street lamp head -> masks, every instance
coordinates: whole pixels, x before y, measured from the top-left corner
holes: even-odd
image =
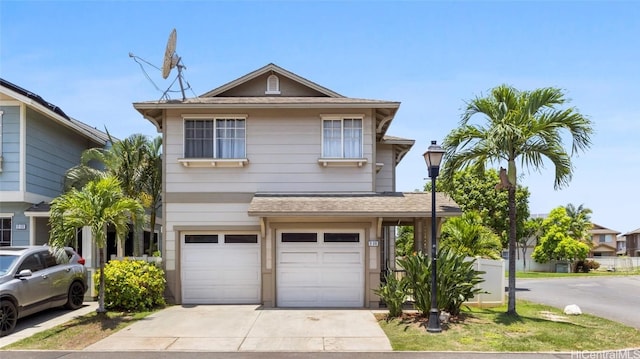
[[[427,150],[423,155],[429,172],[429,177],[434,178],[438,176],[441,162],[444,155],[445,151],[441,146],[437,145],[435,140],[432,140],[430,145]]]

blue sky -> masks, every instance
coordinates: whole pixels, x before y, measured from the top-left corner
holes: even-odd
[[[390,100],[403,102],[388,134],[417,140],[415,146],[398,167],[398,190],[410,191],[423,187],[427,173],[422,154],[432,139],[440,142],[458,124],[465,101],[486,93],[492,87],[505,83],[524,91],[547,86],[563,88],[574,107],[595,122],[592,148],[574,159],[574,177],[569,186],[556,192],[553,188],[553,169],[550,165],[540,173],[523,171],[520,183],[529,187],[531,213],[547,213],[554,207],[571,203],[593,209],[592,221],[623,233],[640,228],[640,190],[640,99],[640,2],[487,2],[353,1],[349,2],[219,1],[5,1],[0,2],[0,76],[37,94],[60,107],[71,116],[122,138],[134,133],[156,136],[155,128],[134,111],[131,102],[159,99],[175,76],[163,81],[159,71],[145,67],[161,91],[156,90],[128,54],[132,53],[160,67],[168,35],[173,28],[178,29],[177,51],[186,66],[185,77],[191,86],[187,96],[199,95],[271,62],[348,97]]]

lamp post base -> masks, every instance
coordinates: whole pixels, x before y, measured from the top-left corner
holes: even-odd
[[[437,309],[433,308],[429,310],[429,317],[428,321],[427,332],[434,333],[438,333],[442,332],[442,329],[440,323],[439,316],[439,312]]]

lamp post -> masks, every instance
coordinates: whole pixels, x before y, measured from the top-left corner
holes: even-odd
[[[442,147],[436,144],[436,141],[431,141],[431,144],[423,155],[426,163],[431,181],[431,192],[432,196],[431,203],[431,307],[429,315],[427,331],[433,333],[439,333],[442,331],[439,318],[439,311],[437,303],[437,263],[436,259],[437,255],[436,222],[436,178],[439,174],[439,170],[441,161],[445,152]]]

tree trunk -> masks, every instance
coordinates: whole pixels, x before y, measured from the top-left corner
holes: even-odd
[[[508,279],[508,304],[507,315],[517,316],[516,307],[516,300],[515,296],[516,290],[516,238],[517,234],[516,227],[516,186],[513,182],[508,189],[509,224],[508,269],[509,274]]]
[[[105,255],[106,247],[104,247],[99,249],[99,262],[100,266],[99,281],[98,305],[98,307],[96,310],[97,313],[106,313],[104,302],[105,285],[104,274],[104,269]]]

